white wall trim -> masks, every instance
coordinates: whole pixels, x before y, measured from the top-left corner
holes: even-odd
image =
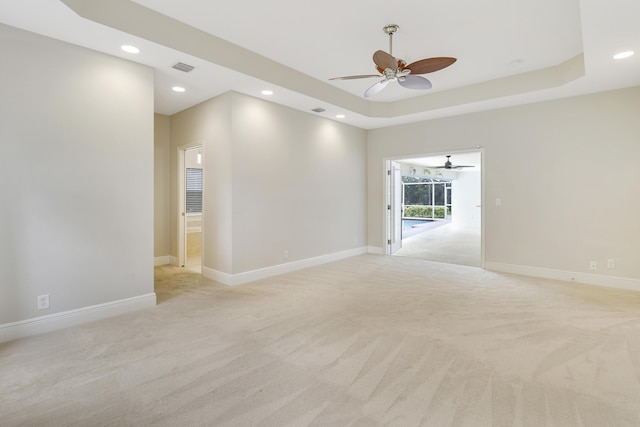
[[[10,323],[0,325],[0,343],[29,336],[53,331],[127,313],[138,310],[156,306],[156,293],[147,294],[125,299],[81,308]]]
[[[234,286],[291,272],[306,268],[323,264],[359,255],[366,254],[368,250],[367,246],[333,253],[291,262],[254,270],[233,275],[205,267],[202,268],[202,275],[207,278],[218,282],[228,286]]]
[[[373,254],[381,255],[385,255],[385,251],[384,248],[378,247],[370,246],[367,248],[367,252]]]
[[[640,291],[640,280],[618,277],[600,275],[551,269],[493,262],[486,261],[485,268],[488,270],[534,277],[587,284],[611,288]]]
[[[154,266],[169,265],[178,265],[178,258],[174,256],[167,255],[165,256],[154,257]]]
[[[171,257],[167,255],[168,256],[163,256],[155,257],[154,260],[154,266],[159,266],[164,265],[171,264]]]
[[[217,282],[228,286],[233,285],[233,275],[203,266],[202,266],[201,270],[204,277]]]

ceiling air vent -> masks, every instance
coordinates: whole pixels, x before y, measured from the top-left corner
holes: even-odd
[[[311,111],[318,113],[323,113],[321,112],[327,111],[323,108],[319,107],[315,108],[314,107]]]
[[[185,72],[189,72],[193,70],[196,67],[180,62],[179,62],[171,67],[177,70]]]

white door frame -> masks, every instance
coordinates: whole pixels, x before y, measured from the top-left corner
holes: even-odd
[[[177,148],[178,152],[178,210],[177,214],[178,220],[178,265],[184,267],[186,263],[186,252],[187,248],[186,241],[187,237],[186,232],[186,199],[185,188],[186,182],[185,166],[185,152],[192,149],[200,149],[202,154],[203,164],[203,176],[204,174],[204,144],[202,140],[194,143],[180,146]],[[202,218],[203,216],[202,227],[203,231],[202,235],[204,240],[204,182],[203,185],[203,209]],[[204,245],[202,245],[202,260],[204,260]]]
[[[485,185],[485,151],[483,147],[476,147],[467,149],[442,152],[436,152],[398,156],[384,158],[382,163],[384,184],[384,195],[383,200],[385,203],[383,207],[383,232],[384,254],[388,255],[392,254],[391,245],[388,243],[392,232],[390,219],[391,217],[388,206],[394,202],[390,199],[392,181],[389,174],[391,162],[409,158],[430,157],[437,156],[454,155],[460,153],[480,153],[481,159],[481,192],[480,197],[481,203],[479,207],[481,211],[481,260],[480,258],[481,268],[485,268]],[[390,209],[395,209],[392,205]]]
[[[388,160],[385,165],[386,171],[386,191],[385,222],[387,225],[385,244],[385,254],[391,254],[402,248],[402,188],[401,165],[393,160]],[[400,204],[398,206],[398,200],[400,200]]]

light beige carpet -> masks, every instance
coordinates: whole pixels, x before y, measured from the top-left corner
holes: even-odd
[[[499,274],[475,268],[396,257],[365,255],[229,289],[174,267],[157,267],[158,307],[66,330],[15,341],[0,346],[0,426],[280,426],[640,426],[640,294]]]
[[[480,228],[458,226],[452,223],[441,223],[432,228],[427,226],[426,231],[402,239],[402,248],[396,251],[394,255],[421,259],[425,260],[477,267],[481,267],[481,233]]]

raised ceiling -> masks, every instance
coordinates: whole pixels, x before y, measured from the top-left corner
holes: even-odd
[[[633,20],[640,15],[640,2],[633,0],[540,0],[536,1],[506,0],[439,2],[409,0],[396,4],[375,0],[346,2],[334,0],[312,3],[289,0],[220,2],[205,0],[0,0],[0,22],[151,66],[156,70],[155,95],[157,113],[172,114],[230,90],[261,97],[260,90],[269,88],[275,92],[268,100],[308,112],[316,106],[327,110],[319,115],[334,119],[339,112],[347,116],[340,120],[366,129],[624,87],[640,85],[640,27]],[[411,91],[392,84],[374,98],[364,99],[363,91],[377,80],[328,81],[335,76],[374,73],[372,54],[376,49],[388,50],[388,39],[381,28],[388,23],[401,26],[394,38],[394,56],[410,61],[437,56],[453,56],[459,60],[450,67],[427,76],[433,84],[431,91]],[[625,60],[613,61],[612,55],[623,50],[635,50],[637,54]],[[119,50],[121,44],[135,44],[142,52],[133,56]],[[177,61],[197,67],[188,74],[170,68]],[[177,83],[188,90],[180,95],[170,90]]]

